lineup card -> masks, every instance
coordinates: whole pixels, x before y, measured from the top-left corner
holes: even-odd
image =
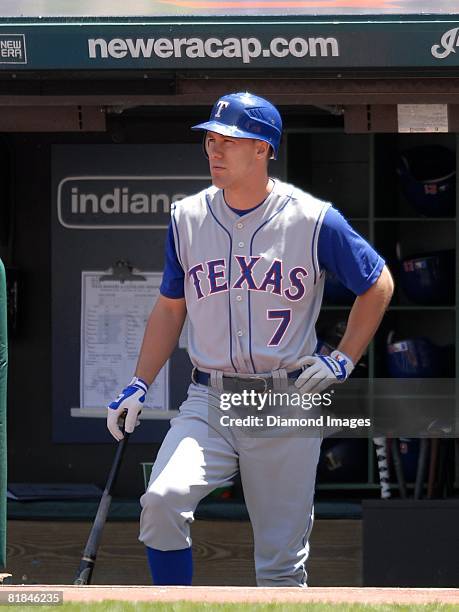
[[[100,277],[107,273],[101,271],[82,271],[81,327],[80,408],[98,408],[105,407],[114,400],[131,379],[135,370],[146,323],[154,303],[158,297],[162,274],[154,272],[142,272],[143,280],[128,280],[124,282],[115,279],[101,281]],[[169,407],[169,387],[168,382],[169,362],[167,362],[148,391],[143,409],[167,411]]]

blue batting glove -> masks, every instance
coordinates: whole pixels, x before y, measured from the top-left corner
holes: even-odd
[[[135,426],[139,424],[138,418],[141,412],[142,405],[145,401],[145,397],[148,390],[148,383],[137,377],[133,377],[129,384],[112,403],[109,403],[107,417],[107,427],[115,439],[119,441],[123,439],[123,434],[119,426],[121,417],[125,415],[125,419],[124,428],[127,433],[133,433]]]
[[[309,393],[320,393],[332,384],[344,382],[349,376],[354,368],[354,364],[350,358],[339,350],[334,350],[329,356],[316,354],[312,356],[308,356],[301,360],[300,364],[304,369],[295,382],[295,386],[299,389],[302,394]]]

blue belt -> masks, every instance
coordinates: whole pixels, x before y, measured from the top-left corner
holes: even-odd
[[[259,389],[262,391],[266,391],[273,388],[273,377],[269,376],[265,377],[261,375],[253,374],[252,375],[230,376],[223,375],[223,390],[228,391],[237,391],[243,388],[255,389]],[[207,386],[210,386],[210,374],[194,368],[192,375],[193,382]],[[289,372],[287,374],[288,379],[295,379],[302,373],[303,369],[297,369],[297,370]]]

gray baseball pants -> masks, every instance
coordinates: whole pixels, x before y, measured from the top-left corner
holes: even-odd
[[[215,489],[224,485],[240,471],[245,500],[253,529],[256,578],[258,586],[306,586],[307,575],[305,565],[309,552],[308,538],[313,525],[313,505],[316,471],[321,441],[321,437],[252,437],[236,429],[220,425],[218,420],[212,418],[212,427],[208,422],[209,410],[217,410],[218,394],[208,387],[192,383],[188,391],[188,397],[175,417],[158,453],[147,489],[140,501],[142,508],[139,539],[147,546],[160,550],[179,550],[191,546],[190,528],[198,502]]]

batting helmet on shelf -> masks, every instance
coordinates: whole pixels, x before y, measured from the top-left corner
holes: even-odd
[[[406,198],[419,214],[430,217],[454,215],[455,207],[455,197],[456,193],[455,186],[456,165],[455,154],[447,148],[439,145],[426,145],[412,148],[402,153],[397,170],[400,180],[402,190]]]
[[[444,305],[453,304],[455,297],[455,251],[451,249],[405,258],[400,262],[399,280],[405,294],[411,301],[421,305]]]
[[[246,138],[262,140],[271,145],[273,153],[272,158],[277,158],[282,132],[282,119],[276,107],[267,100],[261,97],[253,95],[247,92],[223,95],[213,106],[209,121],[195,125],[190,129],[211,131],[219,134],[236,138]]]
[[[390,376],[396,378],[427,378],[441,376],[444,371],[444,360],[445,356],[442,348],[435,345],[428,338],[422,337],[417,337],[395,341],[393,331],[388,334],[386,349],[386,358],[387,368]]]

